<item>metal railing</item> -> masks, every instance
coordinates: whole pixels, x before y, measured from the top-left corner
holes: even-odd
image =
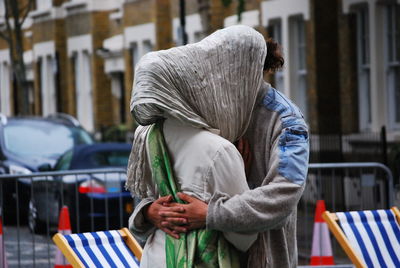
[[[117,191],[113,183],[107,184],[108,180],[118,181],[121,190],[126,178],[126,169],[101,169],[99,170],[85,170],[35,173],[24,175],[0,175],[0,205],[3,209],[5,204],[5,185],[11,183],[14,187],[13,197],[15,201],[15,218],[10,218],[9,214],[3,212],[4,228],[4,245],[8,254],[9,267],[19,267],[52,266],[55,254],[55,247],[50,237],[57,229],[59,211],[63,205],[69,205],[71,221],[73,231],[78,232],[122,227],[128,224],[127,219],[137,200],[129,196],[123,196],[121,191]],[[325,163],[323,164],[310,164],[306,187],[303,196],[298,205],[298,236],[299,260],[300,265],[308,264],[311,252],[312,236],[316,200],[324,199],[328,210],[335,211],[387,208],[393,204],[393,175],[387,167],[379,163]],[[39,194],[44,199],[57,201],[49,202],[42,216],[44,220],[44,229],[40,235],[32,233],[28,226],[28,212],[35,208],[34,204],[29,207],[30,201],[37,201]],[[110,199],[105,198],[100,204],[95,198],[105,194],[103,190],[87,189],[83,182],[89,178],[102,179]],[[332,239],[333,250],[336,263],[341,264],[350,263],[334,239]],[[86,191],[89,195],[87,199],[75,198]],[[89,217],[82,219],[82,208],[88,213]],[[73,191],[74,198],[66,194],[68,189]],[[53,195],[55,188],[60,195]],[[116,201],[111,203],[111,197]]]
[[[363,210],[368,210],[388,208],[392,206],[394,201],[393,184],[393,179],[392,172],[384,165],[380,163],[370,162],[363,163],[313,163],[309,165],[309,170],[305,190],[298,206],[298,220],[297,237],[299,253],[299,264],[304,265],[309,264],[309,260],[311,253],[312,239],[316,202],[319,200],[324,200],[326,205],[326,209],[333,212],[340,211]],[[335,240],[336,239],[332,239],[333,253],[336,264],[346,264],[351,263]]]
[[[64,206],[68,206],[72,232],[94,231],[98,230],[117,229],[128,225],[128,219],[134,207],[134,200],[128,192],[124,191],[124,186],[126,179],[126,170],[121,168],[113,168],[111,169],[99,169],[64,171],[9,175],[0,175],[0,205],[2,213],[4,226],[3,243],[8,255],[8,261],[9,267],[34,267],[40,265],[52,266],[55,254],[55,247],[51,240],[51,236],[57,231],[60,210]]]

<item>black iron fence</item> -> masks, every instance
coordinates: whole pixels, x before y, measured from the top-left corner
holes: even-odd
[[[59,214],[63,205],[68,208],[72,232],[78,232],[117,229],[127,226],[128,218],[133,211],[135,203],[129,192],[124,190],[126,175],[126,169],[100,169],[96,170],[83,170],[59,172],[49,172],[28,174],[6,175],[0,175],[0,205],[4,224],[3,247],[7,253],[9,267],[34,267],[47,264],[51,268],[54,260],[55,248],[50,238],[58,230],[59,222]]]
[[[310,164],[305,191],[298,205],[298,240],[299,264],[305,265],[310,263],[311,250],[312,244],[312,236],[316,204],[318,200],[324,200],[326,205],[326,209],[332,212],[360,210],[386,209],[394,205],[394,197],[393,178],[392,173],[388,167],[380,163],[364,162],[366,163],[316,163]],[[351,263],[341,248],[335,240],[331,238],[334,259],[336,264],[347,264]]]
[[[52,172],[18,175],[0,175],[0,205],[3,213],[4,227],[3,240],[0,249],[5,249],[8,263],[8,267],[20,267],[53,266],[56,248],[50,238],[58,230],[59,214],[62,206],[67,206],[69,210],[72,232],[118,229],[128,225],[128,219],[137,201],[130,196],[124,189],[126,169],[103,169],[101,170],[82,170],[63,172]],[[325,200],[327,209],[333,211],[343,211],[365,209],[387,208],[393,204],[392,174],[387,167],[379,163],[336,163],[334,164],[310,164],[306,188],[298,207],[298,224],[299,264],[308,264],[311,251],[314,210],[317,200]],[[337,263],[350,263],[338,245],[332,240],[334,256]]]

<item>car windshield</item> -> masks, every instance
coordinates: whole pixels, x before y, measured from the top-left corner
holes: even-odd
[[[128,162],[130,153],[130,151],[111,151],[103,152],[105,151],[101,152],[98,152],[92,155],[91,158],[92,165],[95,167],[106,167],[110,166],[117,167],[127,167]]]
[[[84,144],[92,144],[93,140],[89,134],[80,128],[74,127],[70,127],[45,121],[25,120],[18,122],[19,121],[9,122],[4,129],[4,139],[5,149],[11,153],[19,156],[30,157],[49,157],[54,158],[59,156],[75,145]]]

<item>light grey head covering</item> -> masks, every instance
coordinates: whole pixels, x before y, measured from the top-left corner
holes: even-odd
[[[215,130],[223,137],[233,142],[243,135],[248,126],[257,95],[263,80],[263,66],[267,50],[263,36],[252,28],[245,26],[233,26],[215,32],[198,43],[156,52],[149,53],[142,57],[135,70],[135,78],[131,101],[131,112],[135,119],[140,125],[147,126],[162,118],[174,117],[184,123],[194,127]],[[145,144],[148,127],[138,127],[136,132],[128,168],[128,178],[126,187],[130,189],[132,193],[140,197],[147,197],[149,194],[145,176],[146,162]]]

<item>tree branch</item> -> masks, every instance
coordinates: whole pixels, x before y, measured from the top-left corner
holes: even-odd
[[[4,0],[5,6],[5,15],[6,29],[8,33],[8,35],[10,39],[11,42],[12,40],[12,32],[10,22],[9,23],[10,16],[9,11],[10,13],[10,5],[8,1],[10,0]]]
[[[11,41],[9,36],[8,36],[2,32],[0,30],[0,38],[4,40],[8,43],[10,44],[10,40]]]
[[[21,27],[24,23],[29,14],[29,13],[33,7],[34,0],[29,0],[29,2],[28,3],[24,9],[25,9],[25,13],[21,12],[22,16],[22,20],[20,22]]]
[[[12,30],[9,20],[10,18],[10,13],[9,15],[10,9],[10,4],[8,1],[10,0],[4,0],[5,6],[5,16],[6,28],[8,35],[9,40],[8,41],[10,52],[10,58],[13,65],[14,63],[14,44]]]

